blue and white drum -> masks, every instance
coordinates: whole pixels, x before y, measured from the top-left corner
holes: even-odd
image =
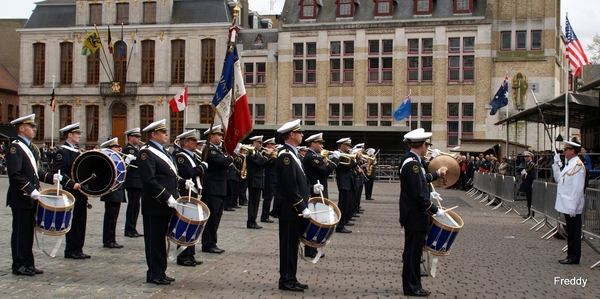
[[[47,235],[57,236],[65,234],[70,230],[72,215],[72,211],[75,201],[74,195],[64,190],[59,190],[59,195],[57,195],[57,189],[45,189],[40,192],[40,200],[38,201],[38,205],[36,217],[36,230]]]
[[[446,217],[441,218],[432,216],[432,223],[424,248],[432,254],[440,256],[445,256],[450,254],[452,244],[453,244],[460,230],[464,224],[462,219],[457,214],[452,211],[445,211]]]
[[[310,247],[319,248],[326,246],[330,242],[332,234],[334,233],[337,225],[341,218],[341,213],[336,204],[326,198],[318,197],[313,197],[308,199],[308,208],[312,213],[311,218],[305,219],[302,223],[300,231],[300,241]]]
[[[192,246],[199,242],[201,234],[210,215],[210,211],[206,205],[198,199],[186,196],[177,199],[177,205],[169,223],[168,234],[169,240],[178,245],[185,246]]]
[[[88,196],[92,196],[97,197],[105,195],[119,188],[124,183],[126,172],[126,166],[121,154],[109,149],[102,149],[84,152],[75,159],[72,168],[72,177],[74,181],[81,184],[80,192]]]

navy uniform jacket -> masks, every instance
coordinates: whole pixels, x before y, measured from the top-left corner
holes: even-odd
[[[172,214],[174,209],[167,207],[167,200],[172,196],[175,200],[179,197],[178,191],[179,177],[176,175],[177,169],[173,169],[167,162],[150,150],[150,147],[162,152],[162,149],[157,147],[153,142],[148,142],[139,152],[138,168],[143,185],[142,202],[142,213],[146,215],[167,216]],[[166,153],[167,158],[171,159],[170,154]]]
[[[269,157],[261,151],[259,152],[255,151],[254,155],[247,155],[246,159],[247,171],[247,177],[248,187],[253,188],[257,188],[262,189],[264,186],[265,170],[265,166],[271,158]]]
[[[198,190],[198,182],[200,182],[200,177],[206,172],[206,167],[202,164],[200,160],[196,158],[196,155],[191,155],[183,149],[177,152],[175,157],[177,162],[178,172],[181,177],[186,180],[191,178],[194,183],[194,185]],[[198,196],[192,190],[192,197]],[[195,166],[191,165],[190,159],[194,162]],[[186,189],[185,193],[186,197],[188,192]]]
[[[41,170],[39,166],[39,159],[40,161],[39,151],[32,149],[32,153],[36,163],[36,168],[33,167],[27,154],[18,143],[23,143],[26,145],[25,141],[19,136],[16,143],[11,143],[8,147],[6,154],[6,159],[9,181],[9,185],[7,193],[7,206],[18,209],[34,209],[34,201],[29,195],[35,190],[41,191],[40,186],[40,180],[46,183],[53,184],[53,175]]]
[[[205,195],[214,195],[223,197],[227,196],[228,189],[227,184],[227,173],[229,166],[233,161],[232,157],[227,157],[218,147],[211,143],[210,146],[205,146],[203,151],[209,150],[207,156],[206,161],[209,166],[204,175],[203,189],[202,194]],[[204,151],[202,156],[205,156]]]
[[[139,159],[139,150],[134,146],[128,143],[122,150],[122,153],[126,154],[130,154],[136,157],[136,160],[131,161],[130,165],[127,167],[127,171],[124,184],[125,189],[134,188],[142,189],[143,187],[138,168],[132,167],[137,165],[137,159]]]
[[[276,159],[275,158],[269,157],[267,162],[265,166],[265,184],[276,184],[277,180],[277,171],[275,163]]]
[[[243,164],[245,157],[242,155],[233,153],[232,157],[233,159],[233,165],[229,167],[227,177],[228,175],[228,180],[236,182],[241,182],[241,172]]]
[[[278,177],[274,200],[273,209],[270,213],[271,216],[277,216],[281,219],[287,221],[302,221],[302,216],[298,216],[308,205],[309,190],[312,189],[306,176],[302,168],[301,163],[289,145],[285,144],[276,160],[276,165]]]
[[[357,165],[355,161],[344,157],[340,157],[339,162],[336,169],[336,178],[337,186],[339,190],[354,190],[355,183],[356,177],[354,173],[356,165]]]
[[[412,159],[412,161],[405,163],[401,168],[400,178],[401,184],[400,201],[399,205],[400,213],[400,224],[407,229],[418,231],[428,231],[430,227],[430,215],[437,213],[437,207],[430,200],[430,194],[428,184],[425,176],[425,172],[421,163],[419,163],[418,158],[414,153],[410,152],[405,155],[405,159]]]
[[[324,186],[323,195],[324,197],[328,198],[328,185],[327,181],[330,174],[336,169],[338,159],[335,159],[326,166],[321,155],[317,153],[311,149],[309,149],[306,154],[303,160],[302,159],[305,172],[310,184],[314,185],[318,181]],[[320,194],[312,194],[312,190],[310,190],[312,196],[320,196]]]
[[[525,166],[524,170],[525,169],[527,173],[527,175],[523,177],[523,179],[519,189],[520,192],[532,192],[532,188],[533,182],[536,178],[537,172],[537,167],[536,167],[534,162],[533,161],[529,161]]]
[[[73,163],[76,159],[81,153],[79,150],[72,148],[69,144],[65,142],[64,147],[58,147],[55,155],[54,155],[52,171],[57,174],[60,169],[60,173],[63,177],[63,184],[66,190],[71,193],[75,196],[77,200],[84,201],[80,203],[85,203],[89,199],[85,195],[78,191],[72,189],[75,183],[70,177]]]

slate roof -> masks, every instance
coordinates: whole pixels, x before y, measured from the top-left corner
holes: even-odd
[[[226,0],[175,0],[173,6],[173,10],[171,20],[171,24],[192,23],[209,23],[232,22],[232,14]]]
[[[33,12],[28,21],[23,28],[45,28],[68,27],[75,26],[76,12],[76,0],[48,0],[46,1],[36,3],[36,7]]]
[[[237,40],[236,40],[238,44],[243,44],[243,50],[250,50],[267,49],[269,43],[277,43],[279,34],[277,29],[253,29],[247,30],[241,29],[238,34]],[[260,35],[262,39],[263,43],[262,45],[255,45],[254,43],[258,35]]]

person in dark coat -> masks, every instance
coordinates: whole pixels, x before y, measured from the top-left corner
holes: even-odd
[[[425,171],[421,157],[426,155],[429,144],[426,140],[432,136],[432,132],[425,132],[421,128],[410,132],[404,136],[405,141],[409,143],[410,151],[405,155],[399,170],[400,174],[401,188],[399,205],[401,226],[405,228],[405,242],[403,254],[402,282],[404,295],[411,296],[428,296],[430,292],[422,288],[420,269],[421,257],[425,238],[430,227],[430,218],[433,213],[438,217],[445,217],[445,212],[430,201],[430,193]]]
[[[105,209],[103,225],[103,248],[123,248],[123,245],[116,243],[116,226],[121,204],[122,202],[126,202],[125,197],[125,191],[122,183],[117,189],[105,195],[101,196],[100,200],[105,203]],[[121,148],[118,142],[118,138],[113,138],[101,144],[99,148],[107,148],[116,152],[120,152]],[[130,157],[126,159],[131,163],[131,159]]]
[[[352,207],[353,192],[356,181],[356,177],[354,171],[357,165],[355,160],[346,157],[342,157],[341,154],[348,154],[351,149],[351,138],[342,138],[337,141],[338,147],[337,151],[340,156],[336,170],[336,181],[339,192],[339,197],[338,206],[342,214],[340,221],[336,228],[336,232],[341,233],[349,233],[353,232],[345,228],[345,226],[351,226],[355,224],[349,222],[353,213]]]
[[[224,207],[224,211],[235,211],[236,208],[242,208],[237,204],[240,190],[241,176],[241,172],[243,165],[243,157],[239,152],[242,146],[243,145],[239,144],[233,152],[231,156],[233,160],[233,164],[228,168],[227,174],[228,194],[225,200]]]
[[[144,236],[140,234],[136,228],[140,210],[140,204],[143,185],[141,181],[136,159],[135,159],[128,165],[124,185],[124,187],[127,193],[127,205],[125,219],[124,235],[132,238]],[[135,157],[139,157],[139,147],[142,135],[138,126],[125,132],[127,143],[121,152],[124,154],[131,155]]]
[[[85,241],[85,237],[87,221],[87,210],[92,207],[88,202],[88,197],[78,189],[71,188],[70,184],[64,189],[75,197],[75,202],[72,213],[72,222],[70,231],[66,235],[66,243],[64,253],[64,258],[79,259],[91,258],[90,255],[83,253],[83,248]],[[53,162],[53,172],[58,173],[60,170],[60,174],[67,177],[71,173],[72,167],[74,162],[81,153],[80,149],[77,147],[82,133],[79,122],[77,123],[68,125],[60,129],[60,131],[65,139],[65,143],[57,149]]]
[[[273,223],[274,221],[269,218],[269,213],[271,209],[272,199],[273,201],[276,186],[277,178],[276,168],[274,163],[277,156],[277,151],[275,148],[275,138],[271,138],[266,140],[263,144],[265,148],[271,150],[270,158],[265,165],[265,178],[263,192],[263,200],[262,211],[260,221],[264,223]]]
[[[13,216],[11,241],[12,261],[12,274],[31,276],[38,274],[43,274],[44,270],[36,269],[33,250],[35,214],[37,210],[37,201],[41,199],[40,190],[40,181],[51,184],[66,179],[58,174],[53,175],[42,170],[40,166],[40,156],[39,149],[31,142],[35,136],[37,127],[35,120],[35,113],[10,121],[16,128],[17,136],[16,140],[10,144],[6,150],[6,161],[8,168],[8,175],[7,206],[10,206]],[[71,181],[71,187],[79,188],[79,185]]]
[[[279,228],[280,274],[278,282],[279,289],[289,291],[302,292],[309,286],[301,283],[297,280],[297,266],[299,239],[299,232],[303,218],[311,218],[311,212],[308,208],[308,202],[309,192],[318,193],[324,189],[322,184],[310,185],[302,167],[296,148],[302,141],[303,135],[299,119],[285,124],[278,131],[285,142],[276,160],[277,174],[277,183],[273,207],[271,214],[278,216]]]
[[[532,199],[532,188],[533,182],[536,178],[537,174],[537,168],[534,162],[532,161],[533,157],[533,153],[526,150],[523,154],[525,161],[524,167],[520,174],[522,177],[522,182],[519,188],[519,192],[523,192],[526,194],[528,213],[524,218],[534,217],[535,216],[533,211],[531,211]]]
[[[265,171],[265,165],[272,159],[270,155],[273,149],[268,149],[262,150],[263,135],[251,137],[250,139],[254,147],[254,153],[251,153],[246,156],[248,192],[248,208],[247,229],[261,229],[262,227],[257,224],[256,219],[258,216],[258,212],[260,201],[261,193],[264,187]]]

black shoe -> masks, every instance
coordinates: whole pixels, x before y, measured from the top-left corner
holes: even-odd
[[[266,219],[262,219],[259,221],[266,223],[274,223],[274,221],[268,218]]]
[[[238,209],[243,208],[241,206],[237,205],[232,207],[235,209]]]
[[[356,221],[356,219],[355,218],[351,218],[347,221]]]
[[[423,277],[427,277],[428,275],[429,274],[425,271],[421,269],[420,272],[420,276]]]
[[[355,212],[352,216],[352,217],[359,218],[360,218],[360,215],[359,217],[358,212]]]
[[[196,265],[196,263],[195,262],[190,260],[185,260],[187,261],[177,261],[177,265],[192,267],[195,267]]]
[[[220,254],[224,252],[225,250],[220,249],[217,247],[212,247],[214,248],[202,249],[203,252],[212,253]]]
[[[163,279],[168,281],[170,282],[174,282],[175,280],[175,278],[171,277],[165,275],[163,278]]]
[[[410,296],[426,297],[430,295],[430,291],[422,289],[421,289],[411,293],[404,293],[404,295],[409,296]]]
[[[82,253],[74,253],[72,254],[65,254],[64,258],[79,259],[84,259],[88,258]]]
[[[526,214],[528,215],[524,215],[523,218],[526,219],[527,219],[531,217],[530,214]]]
[[[231,208],[225,208],[224,211],[237,211],[235,209]]]
[[[560,265],[561,264],[579,264],[579,261],[572,260],[569,258],[565,258],[567,259],[559,260]]]
[[[352,231],[348,230],[345,228],[336,228],[336,232],[339,233],[352,233]]]
[[[366,200],[375,200],[372,198],[366,198]]]
[[[307,284],[303,284],[298,282],[296,282],[296,285],[301,288],[304,289],[308,289],[308,285]]]
[[[108,244],[104,244],[103,247],[106,248],[123,248],[124,246],[115,242],[112,242]]]
[[[196,265],[200,265],[204,263],[203,262],[198,260],[194,260],[196,259],[192,260],[192,263],[193,261]]]
[[[22,275],[31,276],[35,275],[35,272],[34,272],[27,267],[23,266],[22,265],[19,269],[15,270],[12,271],[13,274],[18,275]]]
[[[38,269],[34,267],[29,267],[28,269],[36,274],[42,274],[45,272],[42,270]]]
[[[298,292],[304,292],[304,289],[296,284],[297,283],[287,283],[283,284],[279,284],[279,288],[280,290],[284,290]]]
[[[168,280],[164,278],[159,278],[161,279],[157,279],[147,280],[148,283],[154,283],[158,285],[168,285],[172,283]]]
[[[140,234],[136,232],[132,233],[125,234],[126,237],[135,238],[143,236],[143,234]]]
[[[241,206],[246,206],[249,204],[247,202],[243,202],[243,203],[238,204]]]
[[[251,224],[253,225],[248,225],[247,228],[250,229],[262,229],[262,227],[256,224]]]
[[[83,254],[85,253],[80,253],[80,255],[87,259],[90,259],[91,257],[91,255]]]
[[[352,223],[348,222],[348,223],[343,224],[346,226],[353,226],[356,224]]]

